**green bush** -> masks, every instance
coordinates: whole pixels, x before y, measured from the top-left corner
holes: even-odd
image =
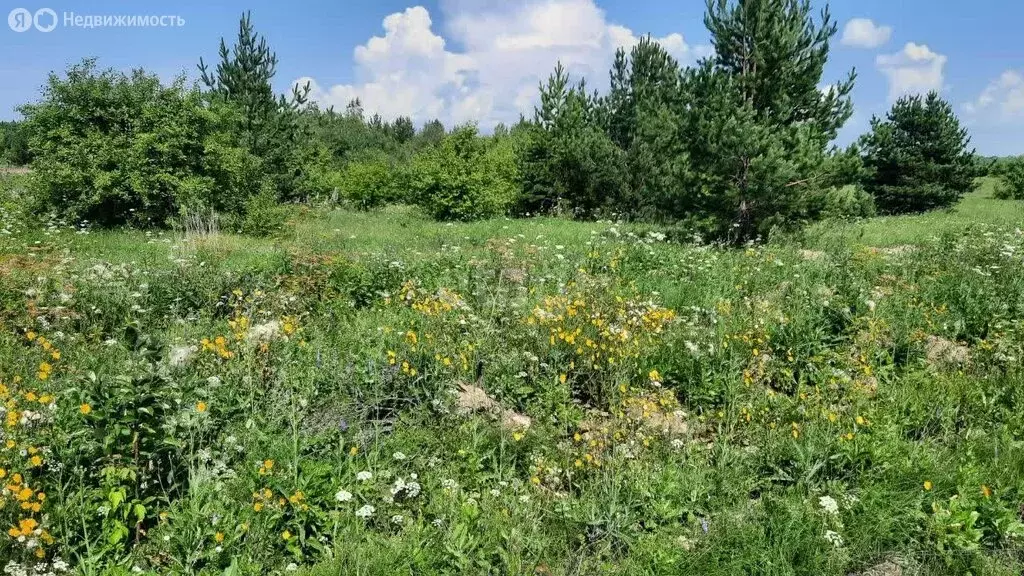
[[[402,194],[398,184],[400,180],[397,173],[398,169],[383,152],[375,154],[364,154],[362,158],[351,161],[341,173],[339,180],[339,192],[342,199],[360,209],[369,209],[400,200]]]
[[[128,74],[111,70],[99,71],[92,59],[70,67],[64,77],[51,73],[40,102],[22,107],[31,138],[37,212],[54,212],[73,221],[86,220],[102,226],[131,225],[165,225],[186,205],[222,211],[239,211],[258,185],[259,163],[243,149],[233,146],[221,129],[233,112],[224,107],[205,106],[198,90],[185,88],[184,77],[164,87],[157,76],[138,69]]]
[[[995,173],[999,179],[994,195],[997,199],[1013,199],[1024,200],[1024,157],[1016,157],[1005,161],[996,168]]]
[[[858,185],[848,185],[828,188],[820,192],[815,199],[817,217],[824,218],[840,219],[847,218],[864,218],[874,216],[876,211],[873,197]]]
[[[285,228],[290,211],[288,206],[278,204],[275,193],[268,185],[260,193],[249,198],[246,203],[244,213],[239,220],[238,233],[254,236],[272,236],[280,234]]]
[[[506,213],[516,200],[520,187],[515,152],[510,139],[486,139],[478,137],[476,126],[469,125],[458,128],[445,138],[438,146],[425,150],[415,157],[410,173],[409,184],[411,198],[437,220],[468,220],[491,217]]]

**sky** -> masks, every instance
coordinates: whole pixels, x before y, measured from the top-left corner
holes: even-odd
[[[266,37],[280,59],[274,86],[283,93],[296,82],[310,82],[315,100],[342,109],[351,98],[359,96],[366,111],[390,118],[408,114],[419,124],[437,117],[448,126],[474,120],[486,131],[499,122],[515,122],[520,113],[531,114],[537,99],[537,86],[560,60],[573,75],[586,77],[591,88],[607,89],[609,67],[616,47],[629,47],[649,33],[683,64],[691,64],[711,51],[703,22],[704,0],[309,0],[301,3],[276,0],[167,1],[163,0],[62,0],[0,0],[0,15],[8,15],[8,27],[0,23],[0,119],[17,118],[17,106],[37,99],[49,73],[92,56],[103,66],[126,70],[140,66],[169,81],[181,72],[195,79],[199,57],[215,62],[220,37],[234,38],[240,13],[250,9],[255,28]],[[1019,24],[1024,18],[1024,1],[997,0],[833,0],[830,11],[838,25],[821,89],[841,79],[854,67],[858,75],[853,95],[854,115],[840,133],[839,144],[846,144],[868,129],[872,115],[883,115],[900,95],[938,90],[955,108],[980,154],[1024,154],[1024,46],[1019,41]],[[129,26],[128,16],[156,16],[153,26]],[[88,16],[108,17],[110,25],[86,27]]]

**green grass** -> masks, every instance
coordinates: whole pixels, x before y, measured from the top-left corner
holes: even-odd
[[[283,237],[260,240],[226,233],[190,238],[174,232],[88,231],[8,217],[0,241],[0,468],[6,490],[0,510],[0,557],[41,574],[59,557],[81,573],[304,574],[895,574],[1020,574],[1024,566],[1024,420],[1024,238],[1018,229],[1023,204],[992,199],[985,183],[952,211],[816,226],[800,239],[741,249],[666,243],[645,226],[539,219],[440,224],[405,206],[370,212],[296,210]]]
[[[945,235],[956,235],[996,227],[1013,229],[1021,226],[1024,221],[1024,201],[1006,200],[995,200],[993,196],[996,179],[991,177],[980,178],[978,188],[966,196],[952,208],[915,215],[892,216],[872,218],[856,224],[837,225],[829,223],[822,224],[808,232],[811,237],[818,235],[829,241],[838,237],[843,241],[868,246],[918,245]]]

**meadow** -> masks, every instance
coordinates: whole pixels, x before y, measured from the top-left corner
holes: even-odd
[[[662,574],[866,575],[1020,574],[1024,567],[1024,349],[1024,202],[992,199],[991,180],[951,209],[918,215],[819,223],[799,234],[737,248],[677,237],[655,226],[542,218],[438,224],[409,206],[360,212],[321,207],[295,207],[277,238],[252,238],[211,230],[103,231],[52,220],[37,223],[19,212],[18,191],[27,175],[8,174],[0,210],[0,551],[6,574]]]

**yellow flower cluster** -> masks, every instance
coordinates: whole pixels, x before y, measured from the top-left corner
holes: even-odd
[[[41,335],[37,335],[34,331],[30,330],[26,332],[26,338],[29,342],[33,342],[43,350],[53,360],[59,360],[61,357],[61,353],[57,348],[53,346],[52,342]]]
[[[459,309],[464,309],[466,305],[462,297],[456,292],[444,287],[440,288],[433,294],[422,292],[414,280],[407,280],[398,291],[398,301],[426,316],[436,316]]]
[[[649,302],[628,301],[616,296],[614,310],[606,310],[598,303],[590,301],[582,288],[571,294],[547,296],[525,320],[526,324],[546,329],[548,344],[566,349],[585,365],[597,369],[607,366],[615,366],[627,360],[639,358],[641,351],[655,342],[675,317],[674,311]]]
[[[226,360],[235,357],[235,352],[229,349],[228,346],[227,339],[223,336],[216,336],[213,341],[207,338],[203,338],[201,341],[202,350],[205,352],[211,352],[215,354],[219,357]]]
[[[238,315],[228,321],[229,326],[233,333],[236,340],[242,340],[245,336],[250,326],[250,321],[248,317],[243,315]]]

